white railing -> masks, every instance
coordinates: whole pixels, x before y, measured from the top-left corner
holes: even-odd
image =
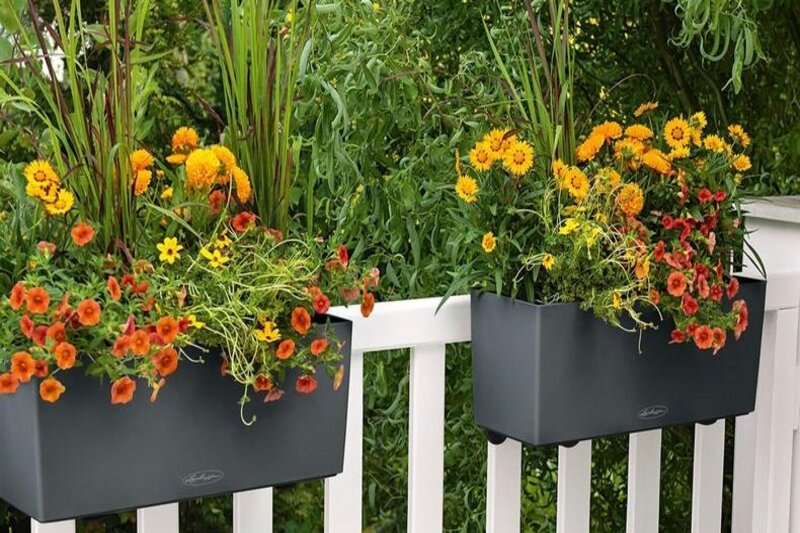
[[[356,309],[335,309],[333,313],[353,319],[354,323],[347,436],[343,474],[325,481],[325,533],[356,533],[362,531],[363,419],[363,363],[365,354],[394,348],[411,348],[409,418],[408,531],[416,533],[440,532],[443,524],[445,345],[470,340],[470,313],[468,296],[453,297],[435,314],[440,299],[432,298],[378,304],[369,320],[363,320]],[[798,353],[798,318],[800,314],[800,269],[776,269],[780,272],[769,276],[756,412],[736,419],[732,533],[785,533],[800,531],[800,439],[796,433],[800,424]],[[710,425],[695,425],[695,436],[691,533],[716,533],[721,531],[725,419]],[[629,436],[627,533],[656,533],[659,529],[661,429]],[[488,444],[486,531],[492,533],[520,531],[522,449],[520,443],[510,440],[499,446]],[[591,441],[584,441],[571,448],[558,448],[557,533],[588,533],[590,521]],[[267,533],[272,531],[272,489],[263,489],[234,495],[234,533]],[[178,533],[178,503],[137,510],[138,533]],[[32,522],[33,533],[75,533],[74,521],[47,524]],[[775,259],[769,250],[764,259],[767,264],[786,261],[786,248],[773,244]],[[800,258],[800,224],[793,243]],[[770,239],[769,223],[763,222],[762,238]],[[784,239],[786,227],[778,228]]]

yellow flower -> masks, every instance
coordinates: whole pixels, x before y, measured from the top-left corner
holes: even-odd
[[[212,254],[207,248],[203,247],[201,250],[201,255],[208,260],[211,267],[214,268],[221,268],[230,261],[230,258],[224,255],[217,249]]]
[[[491,168],[494,159],[487,143],[483,142],[479,142],[469,151],[469,160],[471,165],[478,171],[485,171]]]
[[[704,112],[701,111],[696,113],[691,116],[691,120],[693,124],[695,130],[699,130],[702,131],[707,125],[707,118]]]
[[[185,154],[172,154],[167,156],[166,160],[171,164],[176,165],[182,165],[186,160],[188,156]]]
[[[623,132],[620,124],[613,121],[607,121],[594,127],[590,135],[590,136],[601,135],[607,140],[612,140],[620,138]]]
[[[640,187],[636,184],[626,184],[621,190],[618,196],[617,200],[621,211],[628,217],[635,217],[642,211],[644,203],[644,196]]]
[[[614,309],[621,309],[622,305],[622,299],[619,293],[618,292],[614,292],[613,294],[612,303]]]
[[[553,267],[554,266],[556,261],[554,256],[550,253],[546,253],[542,258],[542,266],[548,271],[550,271]]]
[[[155,161],[153,156],[146,150],[141,149],[133,152],[129,155],[129,161],[134,174],[146,169],[153,165]]]
[[[152,171],[144,169],[136,172],[134,187],[134,192],[135,196],[140,196],[146,192],[148,188],[152,178]]]
[[[380,11],[381,7],[379,3],[377,2],[373,2],[372,7],[373,13],[377,13]]]
[[[46,204],[45,208],[48,214],[53,215],[59,215],[64,214],[71,210],[74,204],[74,197],[72,193],[64,189],[59,189],[56,194],[55,200],[51,203]]]
[[[586,242],[588,246],[593,246],[602,233],[602,230],[596,226],[592,226],[591,229],[586,236]]]
[[[224,167],[224,172],[227,174],[231,173],[237,165],[236,157],[227,147],[219,145],[215,145],[210,148]]]
[[[728,127],[728,131],[731,137],[743,147],[746,148],[750,145],[751,140],[749,135],[745,131],[741,125],[737,124],[732,124]]]
[[[476,201],[476,195],[479,190],[477,183],[473,178],[464,175],[460,175],[455,186],[455,190],[460,198],[467,203],[472,203]]]
[[[648,256],[643,260],[637,260],[635,268],[635,275],[638,280],[642,280],[648,277],[649,273],[650,265],[650,260]]]
[[[223,234],[215,241],[214,246],[217,249],[222,249],[229,248],[232,243],[231,239],[229,238],[227,234]]]
[[[588,196],[590,185],[587,176],[577,167],[571,166],[564,172],[563,185],[574,198],[579,201],[583,200]]]
[[[534,159],[533,147],[525,141],[517,141],[506,149],[503,159],[503,165],[506,170],[517,176],[521,176],[528,172],[532,166]]]
[[[649,102],[642,104],[636,109],[634,113],[634,117],[638,118],[645,114],[658,108],[658,103],[654,102]]]
[[[576,219],[572,218],[567,218],[564,222],[563,226],[559,230],[560,235],[570,235],[580,227],[580,223]]]
[[[600,182],[601,188],[605,193],[617,187],[621,181],[621,176],[615,169],[608,167],[603,167],[597,173],[597,177]]]
[[[679,148],[687,145],[691,140],[692,130],[687,121],[681,117],[676,117],[668,121],[665,126],[663,134],[665,140],[671,148]]]
[[[187,317],[188,322],[190,326],[195,328],[196,329],[202,329],[205,327],[206,323],[198,320],[196,316],[197,315],[191,314]]]
[[[559,159],[555,159],[552,163],[552,172],[557,184],[561,185],[562,179],[564,174],[568,167]]]
[[[50,164],[50,163],[44,160],[36,160],[26,165],[26,166],[23,172],[26,179],[29,184],[33,183],[44,184],[51,184],[60,185],[60,178]]]
[[[276,323],[271,321],[264,321],[262,324],[262,329],[256,330],[254,332],[257,339],[262,342],[274,342],[281,339],[280,329],[276,328]]]
[[[751,159],[746,155],[740,154],[733,159],[732,164],[733,168],[740,172],[744,172],[752,168]]]
[[[614,146],[615,157],[618,161],[626,163],[628,167],[635,170],[640,166],[639,157],[645,152],[645,146],[641,141],[631,138],[627,138],[616,142]]]
[[[505,142],[506,138],[510,130],[506,128],[502,129],[494,129],[487,134],[483,139],[483,141],[488,148],[493,161],[502,159],[505,152],[508,146]]]
[[[704,138],[703,145],[707,150],[720,153],[725,151],[725,142],[720,136],[716,135],[710,135]]]
[[[671,161],[688,158],[690,154],[690,148],[687,146],[684,147],[676,148],[670,151],[670,153],[666,155],[667,159]]]
[[[579,162],[584,162],[592,160],[598,153],[605,143],[606,137],[600,133],[593,133],[581,144],[576,149],[576,157]]]
[[[170,186],[164,189],[160,196],[161,199],[166,200],[170,199],[173,197],[174,193],[174,188]]]
[[[483,249],[486,253],[490,253],[494,251],[497,244],[496,239],[493,232],[489,231],[483,235],[482,241],[482,245]]]
[[[26,184],[26,194],[31,197],[39,200],[45,203],[50,203],[55,202],[59,188],[60,187],[55,183],[31,181]]]
[[[244,204],[249,201],[252,193],[252,190],[249,178],[245,172],[245,171],[238,167],[234,167],[232,173],[236,188],[236,195],[240,202]]]
[[[176,260],[180,259],[179,251],[183,250],[183,246],[178,243],[177,238],[166,237],[162,243],[155,245],[160,253],[159,259],[162,263],[165,262],[171,265],[175,263]]]
[[[598,222],[602,224],[607,224],[608,222],[608,218],[606,214],[602,213],[599,213],[595,214],[594,219]]]
[[[197,133],[194,129],[187,127],[180,127],[174,134],[172,138],[172,150],[173,154],[188,154],[196,149],[199,144],[199,137]]]
[[[635,124],[630,126],[625,129],[625,135],[630,138],[636,139],[641,141],[645,141],[650,139],[653,137],[653,133],[651,129],[644,125],[639,124]]]
[[[191,153],[186,161],[186,169],[187,185],[192,189],[208,189],[214,184],[219,176],[221,165],[219,160],[212,150],[206,149],[199,149]]]
[[[670,162],[665,154],[657,149],[651,149],[642,155],[641,160],[643,164],[659,173],[663,175],[669,174],[672,169]]]

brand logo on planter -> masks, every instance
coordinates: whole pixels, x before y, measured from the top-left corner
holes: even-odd
[[[662,405],[652,405],[654,406],[649,406],[642,409],[638,412],[637,417],[642,420],[651,420],[661,418],[665,416],[669,413],[669,407]]]
[[[224,472],[217,470],[204,470],[184,476],[181,481],[182,485],[189,487],[200,487],[210,485],[221,481],[224,477]]]

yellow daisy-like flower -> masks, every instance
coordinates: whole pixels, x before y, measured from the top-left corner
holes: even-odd
[[[636,139],[641,141],[645,141],[650,139],[653,137],[653,133],[651,129],[644,125],[639,124],[635,124],[630,126],[625,129],[625,135],[630,138]]]
[[[210,148],[224,167],[224,172],[227,174],[231,173],[237,167],[237,163],[235,155],[227,147],[219,145],[215,145]]]
[[[236,193],[237,197],[242,204],[248,202],[252,194],[252,187],[248,176],[245,171],[238,167],[234,167],[232,174],[236,188]]]
[[[691,122],[694,129],[702,131],[706,127],[708,123],[706,115],[704,112],[701,111],[694,114],[690,117]]]
[[[521,176],[528,172],[533,165],[534,157],[533,149],[531,145],[524,141],[517,141],[506,149],[503,160],[503,165],[506,170],[516,176]]]
[[[206,323],[198,320],[196,316],[197,315],[191,314],[187,317],[187,320],[190,326],[195,328],[196,329],[202,329],[205,327]]]
[[[264,321],[262,324],[262,328],[254,332],[257,339],[261,342],[266,342],[270,343],[281,339],[280,330],[276,327],[276,323],[271,321]]]
[[[576,157],[579,162],[586,162],[593,159],[604,145],[607,137],[600,133],[593,133],[581,144],[576,149]]]
[[[211,267],[214,268],[221,268],[230,261],[230,258],[222,254],[218,249],[211,253],[207,248],[203,247],[201,250],[201,254],[204,258],[208,260]]]
[[[59,189],[60,189],[58,185],[54,183],[29,181],[26,186],[26,194],[32,198],[37,199],[46,204],[55,202],[56,200]]]
[[[149,170],[143,169],[136,172],[136,175],[134,185],[134,193],[136,197],[140,196],[146,192],[149,187],[152,177],[152,172]]]
[[[215,241],[214,246],[217,249],[223,249],[228,248],[232,245],[232,241],[227,234],[223,234]]]
[[[474,203],[476,200],[476,195],[479,190],[477,183],[473,178],[464,175],[460,175],[455,186],[455,190],[460,198],[467,203]]]
[[[179,244],[177,238],[166,237],[162,243],[156,245],[156,247],[160,253],[159,260],[163,263],[165,262],[171,265],[175,263],[176,260],[180,259],[179,251],[183,250],[183,246]]]
[[[587,197],[590,189],[590,184],[588,179],[584,172],[577,167],[571,166],[564,172],[563,186],[576,200],[581,201]]]
[[[601,190],[607,192],[617,187],[621,181],[621,175],[615,169],[608,167],[603,167],[597,173],[597,178],[600,182],[601,186]]]
[[[171,186],[164,189],[159,197],[163,200],[168,200],[172,198],[174,194],[174,188]]]
[[[489,231],[483,235],[482,242],[482,248],[486,253],[490,253],[494,251],[496,247],[497,243],[496,239],[493,232]]]
[[[155,162],[154,157],[146,150],[140,149],[133,152],[129,155],[129,161],[134,174],[135,174],[152,166]]]
[[[615,156],[616,160],[626,163],[628,167],[634,170],[638,169],[640,165],[639,157],[645,152],[645,147],[643,143],[637,139],[625,138],[615,143],[614,148]]]
[[[726,148],[726,144],[720,136],[716,135],[710,135],[705,137],[703,141],[703,145],[707,150],[719,153],[724,152]]]
[[[649,112],[658,109],[658,102],[647,102],[642,104],[635,110],[634,115],[635,118],[638,118]]]
[[[199,145],[199,137],[197,133],[193,128],[185,127],[180,127],[174,134],[172,138],[172,150],[173,154],[187,154],[195,150]]]
[[[751,140],[749,135],[745,131],[741,125],[737,124],[732,124],[728,127],[728,131],[731,137],[743,147],[746,148],[750,145]]]
[[[186,169],[187,185],[192,189],[208,189],[214,184],[219,176],[221,165],[219,160],[212,150],[206,149],[201,149],[193,151],[186,160]]]
[[[744,172],[752,168],[752,164],[750,159],[747,155],[741,154],[733,158],[732,164],[733,168],[739,172]]]
[[[687,146],[676,148],[670,151],[670,153],[666,155],[667,159],[670,161],[689,158],[690,154],[690,148]]]
[[[507,147],[506,142],[505,144],[506,136],[510,130],[506,128],[502,129],[494,129],[483,138],[483,141],[488,148],[493,161],[502,159]]]
[[[40,184],[51,184],[60,185],[60,178],[48,161],[42,160],[36,160],[26,165],[26,166],[23,172],[26,179],[29,184],[33,183]]]
[[[643,164],[661,174],[666,175],[670,173],[672,169],[670,161],[664,153],[657,149],[651,149],[642,155],[641,160]]]
[[[687,121],[681,117],[676,117],[669,120],[664,127],[663,135],[666,142],[673,149],[685,146],[691,141],[692,135],[692,129]]]
[[[188,157],[188,154],[172,154],[168,156],[167,155],[166,159],[169,163],[176,166],[181,165],[185,162]]]
[[[59,189],[56,194],[54,201],[45,205],[45,208],[48,214],[56,216],[64,214],[70,211],[74,204],[74,196],[71,192],[64,189]]]
[[[490,149],[487,143],[483,142],[479,142],[469,151],[469,159],[470,163],[477,171],[482,172],[490,169],[494,160]]]
[[[580,223],[576,219],[572,218],[567,218],[562,226],[559,230],[559,234],[564,235],[569,235],[576,231],[580,227]]]
[[[557,184],[561,184],[564,173],[567,169],[567,165],[566,165],[559,159],[555,159],[552,163],[552,171],[553,175],[556,180]]]
[[[554,256],[550,253],[546,253],[542,258],[541,265],[548,271],[552,270],[555,264],[556,260]]]
[[[635,217],[642,211],[644,204],[644,196],[640,187],[636,184],[626,184],[621,190],[618,196],[617,201],[621,211],[628,217]]]
[[[623,133],[622,127],[619,123],[612,121],[607,121],[594,127],[589,137],[596,135],[602,135],[607,140],[614,140],[620,138]]]

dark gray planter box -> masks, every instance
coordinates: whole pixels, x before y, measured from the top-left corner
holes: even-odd
[[[642,335],[639,354],[640,336],[610,326],[573,304],[536,305],[488,293],[472,292],[472,331],[474,403],[476,423],[487,430],[490,441],[501,442],[506,436],[532,445],[571,444],[585,439],[681,424],[712,421],[720,418],[745,414],[754,410],[763,322],[766,282],[742,279],[739,298],[746,299],[749,310],[749,328],[737,342],[730,335],[726,346],[714,357],[711,351],[700,351],[692,344],[668,345],[672,324],[667,323]]]
[[[342,472],[348,395],[352,322],[331,317],[329,326],[342,343],[346,378],[338,391],[334,391],[332,380],[322,368],[317,371],[318,391],[306,396],[294,391],[295,372],[289,374],[284,387],[286,394],[280,401],[264,404],[262,392],[247,405],[245,413],[257,415],[257,422],[248,428],[241,422],[238,402],[245,389],[228,377],[221,377],[219,353],[205,354],[206,364],[201,365],[182,360],[179,370],[169,378],[156,403],[149,403],[149,389],[140,381],[134,401],[121,407],[110,405],[110,383],[102,384],[75,371],[62,375],[67,391],[58,403],[51,405],[38,399],[38,382],[22,386],[16,395],[0,396],[0,498],[41,522],[69,519],[326,477]],[[317,324],[307,339],[323,336],[325,325]]]

